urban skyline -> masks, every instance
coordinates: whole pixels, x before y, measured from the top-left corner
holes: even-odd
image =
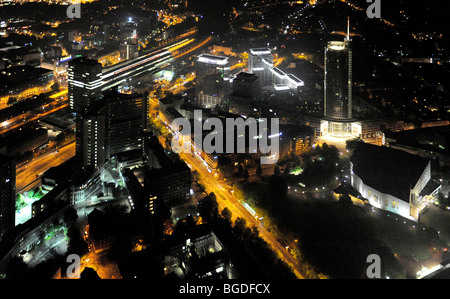
[[[320,0],[316,1],[190,0],[101,0],[93,1],[2,1],[0,10],[0,279],[38,279],[96,278],[109,279],[181,279],[179,293],[210,293],[214,291],[187,284],[182,279],[244,279],[262,282],[252,288],[258,294],[264,281],[307,279],[404,279],[447,278],[450,240],[450,92],[450,42],[444,11],[450,4],[423,0],[415,6],[406,1]],[[219,290],[231,293],[244,291],[229,284]],[[80,4],[79,16],[68,16],[67,10]]]

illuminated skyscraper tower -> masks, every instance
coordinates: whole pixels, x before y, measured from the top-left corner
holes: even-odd
[[[325,52],[325,91],[324,96],[325,102],[324,109],[325,107],[324,116],[331,119],[340,120],[352,119],[352,76],[351,65],[352,55],[349,43],[345,42],[332,41],[328,43]]]
[[[352,53],[349,26],[348,24],[347,31],[347,35],[344,41],[329,41],[325,49],[325,58],[324,67],[325,71],[324,80],[324,116],[328,123],[328,132],[332,135],[341,137],[345,137],[352,134],[352,71]]]

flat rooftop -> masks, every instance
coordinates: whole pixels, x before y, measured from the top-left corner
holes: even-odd
[[[49,76],[53,74],[53,71],[47,69],[41,68],[37,68],[27,65],[22,66],[17,66],[5,69],[0,72],[0,92],[5,90],[15,85],[21,84],[29,81],[36,80],[45,76]]]
[[[429,160],[395,149],[362,143],[356,148],[351,158],[353,165],[353,171],[358,177],[362,179],[365,184],[383,193],[392,195],[406,202],[409,202],[410,189],[414,188],[429,162]]]
[[[254,74],[246,72],[239,72],[234,80],[242,81],[247,82],[255,82],[259,78]]]
[[[415,148],[419,148],[430,151],[439,153],[450,154],[450,126],[440,126],[436,127],[421,128],[413,130],[409,130],[397,132],[387,131],[384,132],[386,137],[395,140],[394,144],[404,145]]]
[[[198,61],[200,62],[212,64],[224,65],[228,63],[229,59],[228,57],[212,55],[208,54],[202,54],[198,56]]]
[[[303,86],[304,84],[304,82],[300,79],[294,75],[292,74],[288,74],[287,77],[290,82],[297,86]]]
[[[101,64],[96,60],[85,57],[77,57],[79,58],[72,59],[70,62],[70,64],[76,63],[77,64],[81,64],[89,66],[93,66]]]
[[[268,48],[252,48],[251,50],[250,48],[250,53],[254,55],[268,55],[272,54],[272,51]]]

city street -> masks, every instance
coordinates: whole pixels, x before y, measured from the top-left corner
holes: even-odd
[[[69,103],[67,98],[63,98],[62,100],[56,99],[52,102],[48,104],[41,107],[43,109],[36,113],[37,109],[33,111],[28,111],[13,118],[3,122],[0,128],[0,135],[5,133],[16,129],[26,124],[31,123],[65,108],[68,107]]]
[[[34,159],[30,162],[16,169],[16,193],[19,194],[23,192],[27,191],[40,184],[40,179],[43,173],[50,168],[57,166],[75,156],[75,141],[62,147],[55,151],[50,152],[44,155],[38,157]]]
[[[228,208],[231,212],[233,216],[233,220],[239,217],[245,220],[248,225],[257,227],[260,233],[260,235],[278,254],[287,264],[291,266],[296,276],[302,279],[306,277],[300,266],[292,255],[288,252],[286,248],[281,245],[265,228],[256,217],[253,217],[247,209],[231,194],[227,191],[222,182],[214,177],[214,174],[207,169],[200,157],[196,156],[194,157],[190,154],[183,153],[179,156],[189,165],[200,174],[202,180],[208,194],[212,192],[216,195],[217,201],[221,209]]]

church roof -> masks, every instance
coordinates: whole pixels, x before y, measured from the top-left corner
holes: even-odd
[[[353,172],[367,185],[383,193],[391,195],[409,203],[410,191],[417,183],[428,164],[430,160],[401,151],[389,148],[362,143],[354,150],[351,160],[353,167]]]

